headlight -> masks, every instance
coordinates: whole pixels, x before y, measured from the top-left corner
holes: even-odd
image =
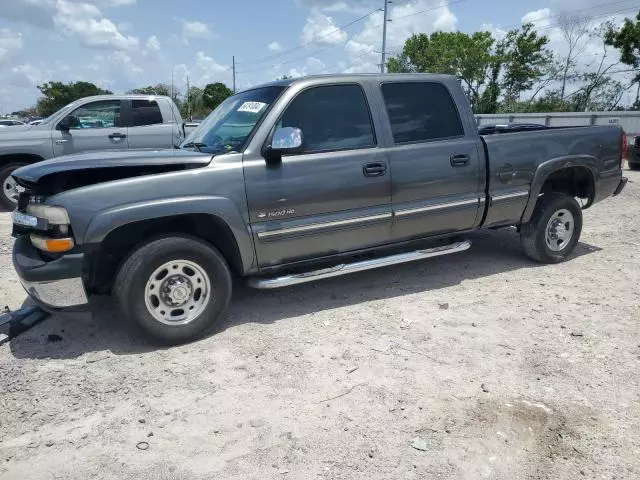
[[[28,214],[47,220],[49,224],[56,225],[69,225],[70,223],[69,217],[66,210],[62,207],[43,204],[29,204],[26,210]]]

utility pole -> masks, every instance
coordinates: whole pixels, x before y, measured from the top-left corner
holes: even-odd
[[[171,83],[170,92],[170,96],[173,101],[174,97],[174,70],[172,66],[171,75]]]
[[[189,76],[187,76],[187,117],[191,122],[192,120],[191,104],[190,97],[190,85]]]
[[[235,60],[235,56],[233,56],[232,59],[233,78],[233,92],[235,95],[236,91],[236,75]]]
[[[384,8],[383,31],[382,46],[381,59],[381,63],[380,67],[381,69],[381,73],[385,74],[386,60],[386,37],[388,17],[388,3],[393,3],[388,0],[384,0]]]

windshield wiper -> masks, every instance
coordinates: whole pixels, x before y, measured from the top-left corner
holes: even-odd
[[[202,152],[201,148],[205,148],[209,146],[208,145],[204,143],[200,142],[189,142],[185,144],[180,148],[195,148],[200,152]]]

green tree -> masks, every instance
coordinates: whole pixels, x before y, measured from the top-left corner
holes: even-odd
[[[605,35],[605,41],[607,45],[617,48],[620,52],[620,62],[635,69],[640,68],[640,11],[636,16],[634,21],[630,19],[626,18],[622,26],[618,28],[612,25],[608,25]],[[640,105],[640,71],[635,75],[633,83],[637,83],[638,87],[635,100],[634,105]]]
[[[127,94],[155,95],[166,96],[171,96],[171,87],[168,85],[163,83],[159,83],[154,86],[149,85],[149,86],[138,88],[133,89],[128,91]]]
[[[210,110],[214,109],[228,97],[232,95],[233,93],[227,86],[222,83],[219,82],[215,83],[206,85],[202,93],[202,102],[205,107]]]
[[[43,96],[37,102],[37,109],[39,114],[43,116],[49,116],[64,106],[78,99],[88,96],[106,94],[112,94],[112,92],[98,87],[94,84],[89,82],[80,81],[65,84],[61,82],[48,82],[37,86]]]
[[[470,35],[462,32],[439,32],[430,35],[422,34],[413,35],[406,41],[402,52],[399,56],[390,58],[387,65],[389,72],[419,72],[438,73],[454,75],[460,79],[472,105],[477,111],[485,88],[491,78],[492,68],[496,63],[492,50],[495,40],[489,32],[476,32]]]
[[[517,103],[523,93],[533,88],[545,75],[553,61],[553,55],[547,48],[549,41],[548,37],[538,35],[532,23],[527,23],[519,29],[515,29],[508,32],[504,41],[504,75],[503,84],[505,99],[505,103]]]
[[[202,118],[208,115],[212,111],[203,104],[203,89],[198,87],[191,87],[187,95],[184,99],[181,106],[181,115],[190,121],[194,118]]]

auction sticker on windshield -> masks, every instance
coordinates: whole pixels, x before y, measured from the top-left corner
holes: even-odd
[[[258,113],[259,112],[267,105],[266,103],[254,101],[249,101],[251,102],[245,102],[239,107],[237,111],[240,112]]]

